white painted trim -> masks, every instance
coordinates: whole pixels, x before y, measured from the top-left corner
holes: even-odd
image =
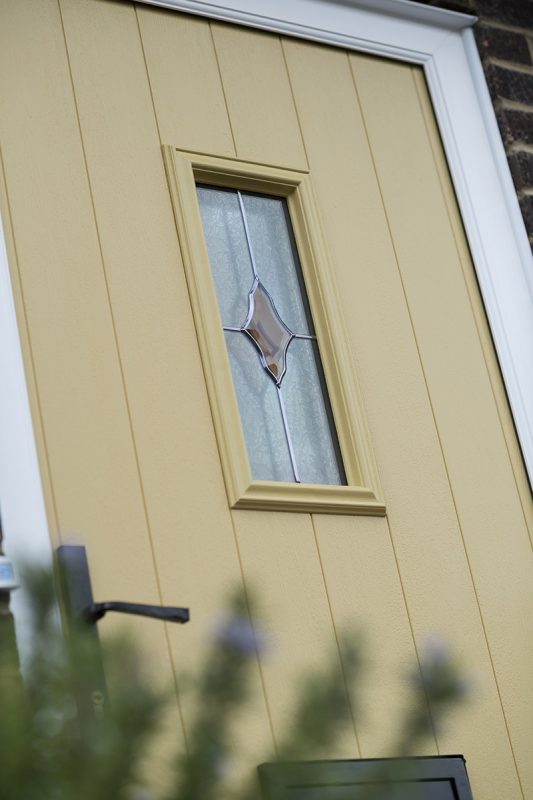
[[[451,30],[458,31],[475,23],[476,17],[417,4],[406,0],[315,0],[198,0],[140,0],[144,3],[268,31],[418,63],[435,52]]]
[[[14,562],[17,572],[26,563],[38,563],[51,564],[52,550],[48,527],[28,395],[5,243],[4,230],[0,223],[0,374],[2,378],[2,389],[0,393],[0,502],[5,552]],[[10,606],[14,614],[19,651],[23,667],[30,651],[31,643],[27,636],[30,629],[27,596],[22,587],[12,593]]]
[[[467,29],[460,37],[451,37],[426,65],[426,73],[448,161],[486,310],[530,480],[533,486],[533,259],[506,157],[472,31]]]
[[[533,486],[533,258],[471,28],[476,17],[400,0],[216,0],[140,0],[145,3],[243,25],[402,60],[423,65],[455,188],[530,480]]]
[[[314,28],[320,38],[330,29],[330,14],[338,12],[346,18],[355,10],[358,14],[370,12],[372,16],[387,17],[396,20],[404,20],[456,31],[474,23],[476,17],[471,15],[414,3],[409,0],[139,0],[145,3],[238,24],[274,31],[289,33],[287,26],[294,22],[296,30],[295,35],[312,38],[302,32],[302,27]],[[336,34],[340,33],[342,28],[335,24]]]

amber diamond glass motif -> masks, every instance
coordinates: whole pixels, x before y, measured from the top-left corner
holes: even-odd
[[[259,352],[262,364],[277,385],[280,385],[286,370],[286,352],[293,335],[281,319],[270,296],[260,281],[256,279],[249,294],[249,311],[243,329],[253,341]]]

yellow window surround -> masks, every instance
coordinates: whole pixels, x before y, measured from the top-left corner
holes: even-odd
[[[229,504],[237,508],[353,514],[385,515],[385,508],[359,391],[356,382],[342,322],[331,268],[322,234],[309,174],[305,172],[182,151],[171,146],[163,146],[163,152],[181,250]],[[345,486],[253,480],[232,377],[196,192],[196,183],[262,193],[286,198],[318,341],[347,481]]]

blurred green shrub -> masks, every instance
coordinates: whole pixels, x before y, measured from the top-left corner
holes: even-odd
[[[105,647],[106,678],[112,703],[104,710],[96,690],[102,655],[95,639],[82,624],[65,638],[58,623],[52,577],[34,570],[24,578],[31,596],[33,651],[23,682],[14,678],[12,647],[0,639],[0,800],[156,800],[149,791],[140,788],[139,766],[155,735],[169,698],[154,690],[142,675],[139,657],[130,641],[116,639]],[[163,800],[211,800],[220,797],[233,720],[249,698],[249,670],[264,642],[251,624],[248,604],[238,597],[234,599],[214,632],[211,650],[194,682],[198,698],[196,716],[188,733],[188,753],[177,758],[173,784]],[[341,645],[345,681],[339,681],[338,658],[334,653],[326,670],[312,673],[301,681],[290,727],[281,738],[278,754],[266,753],[264,761],[312,759],[326,746],[330,748],[350,724],[357,709],[357,690],[363,662],[362,649],[356,638],[344,636]],[[429,644],[422,664],[411,677],[412,701],[398,742],[393,747],[395,756],[414,753],[449,707],[463,698],[466,688],[445,647],[437,641]],[[260,791],[254,780],[235,793],[235,800],[256,800]]]

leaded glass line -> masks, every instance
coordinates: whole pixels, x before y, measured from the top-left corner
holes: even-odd
[[[294,333],[293,331],[290,331],[293,338],[299,339],[312,340],[316,340],[317,337],[315,335],[303,334]],[[223,330],[231,332],[244,332],[244,327],[230,326],[223,326]]]
[[[248,250],[252,267],[253,274],[255,281],[259,279],[258,273],[252,247],[250,233],[241,192],[237,191],[237,195],[242,218]]]
[[[297,483],[301,483],[296,461],[296,458],[292,441],[286,413],[285,404],[283,400],[282,392],[280,384],[276,384],[277,391],[284,428],[286,438],[295,482]]]

